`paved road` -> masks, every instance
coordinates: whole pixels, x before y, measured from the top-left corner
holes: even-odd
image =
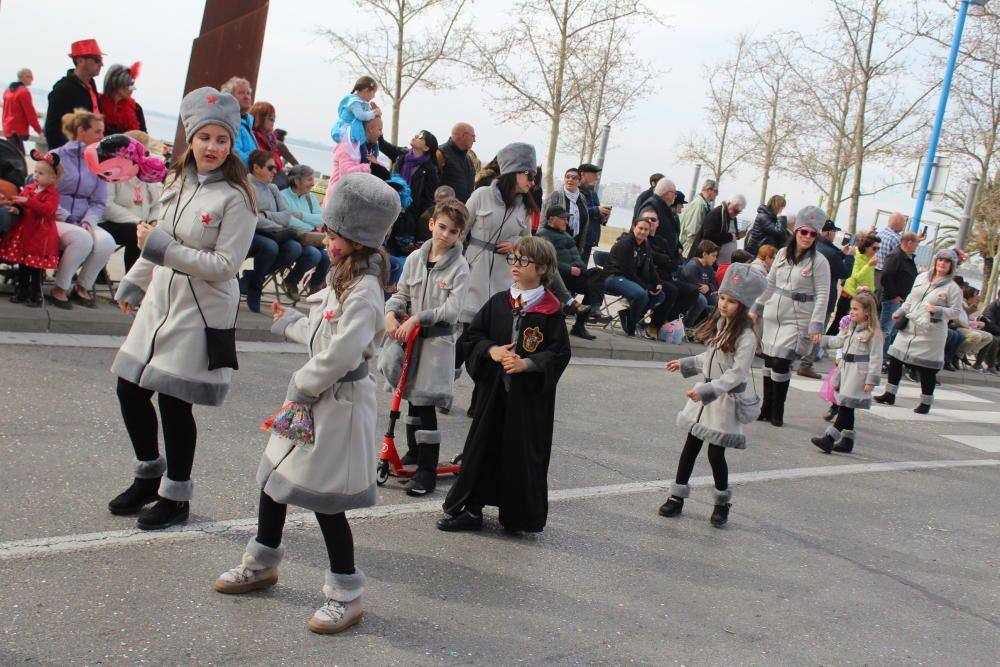
[[[235,389],[223,410],[198,409],[200,434],[192,524],[186,531],[136,535],[129,519],[108,516],[104,504],[128,482],[131,456],[114,398],[110,349],[0,345],[0,361],[5,372],[0,443],[6,474],[0,492],[0,596],[5,617],[0,636],[0,664],[107,665],[144,664],[887,664],[995,664],[1000,651],[998,476],[997,389],[945,386],[928,420],[900,406],[859,417],[859,446],[853,456],[822,456],[807,441],[823,427],[815,382],[795,380],[785,428],[752,425],[750,449],[728,456],[736,490],[731,524],[722,531],[709,527],[708,462],[698,461],[698,486],[682,518],[667,520],[655,515],[683,439],[673,421],[687,382],[650,365],[592,362],[570,366],[560,387],[549,528],[539,536],[515,538],[489,528],[480,535],[445,535],[432,528],[440,500],[414,501],[390,481],[375,508],[353,522],[359,564],[370,578],[365,622],[341,637],[318,637],[304,627],[319,602],[325,556],[318,530],[307,516],[291,524],[279,587],[244,597],[222,597],[209,588],[215,575],[236,563],[252,530],[256,495],[252,477],[265,437],[256,427],[277,406],[300,355],[263,351],[243,354]],[[446,453],[459,449],[469,422],[457,414],[442,419]],[[465,406],[471,387],[462,380],[456,404]],[[902,405],[916,404],[904,387]]]

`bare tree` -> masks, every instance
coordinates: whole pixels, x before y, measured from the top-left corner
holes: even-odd
[[[746,34],[740,34],[736,40],[736,56],[717,67],[705,67],[703,76],[708,83],[706,111],[706,125],[711,129],[709,135],[698,133],[686,140],[680,152],[681,159],[706,164],[716,182],[721,182],[724,175],[746,159],[754,149],[744,141],[735,141],[733,136],[737,113],[737,90],[745,66],[749,48],[749,41]]]
[[[470,41],[475,58],[464,60],[467,65],[494,86],[496,100],[507,113],[506,117],[521,122],[525,120],[548,125],[549,133],[545,173],[546,190],[553,188],[553,171],[562,122],[565,116],[575,110],[582,94],[589,91],[590,85],[583,87],[570,75],[573,56],[591,51],[593,31],[607,23],[648,13],[639,0],[619,0],[611,3],[598,0],[544,0],[540,2],[521,0],[514,7],[511,13],[517,16],[512,26],[502,30],[480,35]]]
[[[596,48],[574,53],[569,65],[573,88],[584,91],[578,98],[578,103],[566,116],[566,131],[562,143],[565,149],[579,154],[580,162],[593,162],[603,128],[623,119],[629,111],[649,95],[649,84],[661,73],[650,63],[639,59],[630,48],[634,33],[633,22],[616,18],[595,28],[590,40]],[[613,0],[614,4],[622,4],[621,0]]]
[[[873,158],[886,162],[901,157],[914,158],[916,146],[904,147],[926,123],[926,116],[919,117],[917,113],[935,87],[930,87],[914,98],[906,99],[900,79],[907,66],[904,56],[916,40],[921,19],[918,13],[913,16],[918,30],[900,25],[901,17],[892,11],[890,0],[831,0],[840,39],[846,43],[857,79],[854,104],[855,114],[853,129],[853,174],[850,193],[849,231],[855,231],[862,192],[862,178],[866,159]]]
[[[390,100],[392,120],[390,135],[392,143],[398,143],[399,123],[402,103],[417,85],[432,90],[447,86],[447,81],[429,76],[433,68],[440,63],[455,57],[463,49],[464,35],[458,23],[468,0],[355,0],[355,4],[368,19],[364,29],[351,32],[323,29],[318,32],[329,40],[336,53],[334,59],[357,64],[368,75],[375,79],[381,91]],[[428,27],[420,32],[416,24],[421,21]]]
[[[734,107],[734,117],[746,137],[753,145],[745,160],[761,170],[760,202],[765,202],[771,173],[775,166],[785,155],[784,149],[788,140],[799,132],[799,115],[793,113],[789,97],[795,64],[793,51],[795,40],[793,35],[778,33],[748,45],[743,77],[739,87],[740,100]]]

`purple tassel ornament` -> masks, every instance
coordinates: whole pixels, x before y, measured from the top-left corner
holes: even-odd
[[[261,425],[261,430],[270,431],[281,437],[292,441],[297,447],[308,447],[314,444],[313,418],[310,407],[304,404],[291,402],[285,405]]]

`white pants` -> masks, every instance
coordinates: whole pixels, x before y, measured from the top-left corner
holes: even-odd
[[[92,289],[97,276],[116,249],[116,244],[112,236],[100,227],[95,226],[90,231],[80,226],[56,221],[61,255],[55,278],[56,286],[64,290],[70,289],[73,276],[80,269],[76,285],[88,290]]]

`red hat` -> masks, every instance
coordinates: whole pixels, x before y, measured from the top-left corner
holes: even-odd
[[[102,55],[107,55],[101,51],[95,38],[77,41],[72,43],[69,57],[76,57]]]

